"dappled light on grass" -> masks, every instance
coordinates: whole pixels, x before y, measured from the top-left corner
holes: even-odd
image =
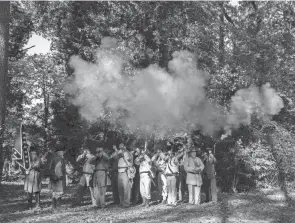
[[[42,209],[39,214],[29,210],[24,210],[26,202],[22,186],[16,185],[3,185],[0,199],[6,201],[1,205],[0,218],[0,222],[61,222],[65,223],[80,222],[114,222],[118,223],[141,222],[173,222],[216,223],[239,223],[243,222],[260,223],[282,222],[291,223],[295,217],[294,209],[288,207],[282,199],[279,191],[274,190],[265,192],[265,191],[248,194],[233,194],[219,193],[220,202],[216,203],[205,203],[199,206],[186,204],[182,204],[175,207],[171,207],[155,203],[149,208],[145,208],[138,206],[132,206],[127,209],[111,204],[111,193],[107,193],[107,208],[103,210],[100,209],[96,210],[92,208],[89,195],[90,194],[86,194],[82,205],[75,208],[70,208],[76,186],[69,186],[62,203],[61,209],[56,213],[51,213],[50,202],[50,198],[47,188],[42,189],[41,198],[41,205]],[[157,199],[155,192],[152,198]],[[294,199],[295,193],[290,193]]]

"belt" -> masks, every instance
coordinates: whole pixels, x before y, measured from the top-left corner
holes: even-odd
[[[92,175],[94,173],[84,172],[82,173],[85,174]]]
[[[95,171],[105,171],[106,173],[107,169],[96,169],[93,171],[97,172]]]
[[[200,174],[198,173],[188,171],[188,173],[195,174]]]
[[[129,168],[127,167],[118,167],[118,169]]]
[[[148,171],[142,171],[144,172],[140,172],[140,174],[147,173],[151,173]]]
[[[178,176],[179,174],[180,173],[176,173],[170,174],[172,173],[167,173],[166,176]]]

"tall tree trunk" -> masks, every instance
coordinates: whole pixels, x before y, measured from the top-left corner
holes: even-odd
[[[3,147],[2,149],[3,143],[5,127],[6,105],[6,99],[8,87],[7,86],[8,80],[7,82],[8,64],[8,51],[9,29],[10,7],[10,2],[8,1],[0,1],[0,184],[2,179],[3,161]]]
[[[289,195],[287,188],[284,169],[283,170],[282,163],[282,158],[280,158],[275,148],[274,141],[273,143],[273,138],[271,133],[267,133],[266,138],[267,141],[270,146],[272,155],[274,157],[276,165],[278,172],[278,181],[280,188],[283,193],[285,197],[285,199],[288,205],[291,205],[291,198]]]

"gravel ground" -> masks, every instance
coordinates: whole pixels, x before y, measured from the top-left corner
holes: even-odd
[[[295,222],[295,212],[294,208],[287,205],[282,194],[277,190],[267,190],[246,194],[219,194],[219,202],[215,204],[213,203],[205,203],[198,206],[186,204],[181,204],[176,207],[171,207],[159,204],[157,200],[158,196],[155,191],[152,196],[153,204],[148,208],[143,208],[139,206],[133,206],[126,209],[112,204],[111,199],[111,193],[107,192],[107,208],[103,210],[95,210],[91,207],[89,194],[85,195],[83,204],[79,207],[75,208],[70,208],[76,186],[69,186],[61,207],[57,213],[51,213],[49,192],[46,185],[43,185],[41,196],[42,204],[41,202],[42,210],[38,213],[25,209],[26,205],[26,197],[21,184],[5,183],[0,186],[0,222],[22,222],[26,223],[37,222],[60,222],[64,223],[77,222],[101,222],[114,223],[137,222],[150,222],[157,223],[164,222],[217,223],[272,223],[283,222],[281,223]],[[294,192],[291,197],[295,199]]]

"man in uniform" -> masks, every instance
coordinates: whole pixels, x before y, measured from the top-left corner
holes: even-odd
[[[134,165],[136,169],[136,173],[133,181],[132,192],[131,196],[132,204],[135,205],[139,202],[141,201],[140,196],[140,181],[139,164],[136,164],[135,161],[141,154],[141,150],[138,148],[137,147],[134,151],[133,157],[134,161]]]
[[[51,174],[50,178],[49,187],[50,192],[51,190],[52,196],[52,209],[56,211],[56,207],[60,205],[61,198],[65,191],[66,185],[66,175],[65,164],[63,147],[61,146],[59,141],[58,140],[57,145],[49,166],[49,170]]]
[[[109,157],[103,150],[102,144],[101,144],[96,148],[96,152],[95,157],[96,158],[95,163],[96,163],[93,178],[93,192],[96,203],[95,202],[95,207],[100,208],[105,208],[105,197],[107,186],[107,181],[108,177],[107,173],[108,171],[108,165]]]
[[[128,151],[123,143],[122,142],[119,146],[119,150],[117,154],[119,156],[118,165],[118,186],[120,202],[120,205],[124,207],[129,207],[130,203],[131,191],[133,183],[133,179],[135,175],[135,169],[133,165],[133,158],[132,153]]]
[[[167,162],[169,157],[164,154],[161,149],[158,149],[156,154],[152,157],[152,161],[155,162],[156,167],[157,165],[158,175],[157,181],[158,183],[158,189],[162,196],[162,204],[166,204],[167,202],[167,179],[165,174],[165,170],[167,165]]]
[[[176,206],[177,204],[177,193],[179,177],[179,159],[183,156],[184,152],[184,148],[177,153],[175,155],[172,150],[168,151],[168,160],[167,165],[165,170],[165,174],[167,178],[167,191],[168,193],[167,204],[170,205]]]
[[[118,188],[118,162],[119,156],[117,155],[118,151],[117,146],[115,143],[113,146],[114,153],[110,156],[109,163],[111,171],[111,183],[113,196],[113,200],[115,204],[119,204],[120,202]]]
[[[74,207],[80,204],[83,198],[84,193],[86,188],[89,188],[92,202],[93,205],[95,205],[95,200],[93,196],[93,185],[90,184],[91,179],[92,181],[92,176],[94,172],[95,166],[95,157],[91,152],[89,148],[85,147],[84,149],[83,147],[83,153],[77,157],[76,161],[84,163],[83,168],[83,172],[81,177],[80,180],[76,194],[74,203],[72,206]]]
[[[213,202],[217,202],[217,190],[215,172],[215,167],[216,159],[212,153],[211,147],[206,149],[207,150],[206,154],[203,157],[205,165],[204,172],[204,187],[206,195],[206,200],[207,202],[211,201]]]
[[[30,150],[31,162],[28,170],[26,170],[24,189],[27,193],[28,203],[28,208],[32,208],[32,198],[33,194],[35,195],[36,205],[36,209],[40,209],[40,199],[41,183],[41,179],[40,170],[41,160],[38,158],[37,153],[34,147],[32,146],[31,145]]]
[[[142,205],[146,207],[149,207],[149,205],[151,198],[151,180],[152,182],[151,175],[151,160],[149,156],[147,154],[143,153],[142,153],[134,160],[135,164],[139,166],[140,182],[140,192],[142,197],[143,203]]]
[[[197,152],[201,151],[193,148],[190,152],[190,156],[185,160],[184,164],[184,168],[187,173],[187,177],[186,182],[188,184],[189,196],[189,203],[192,204],[200,204],[200,191],[202,183],[202,179],[201,172],[202,172],[204,168],[204,164],[202,163],[201,159],[197,157]]]

